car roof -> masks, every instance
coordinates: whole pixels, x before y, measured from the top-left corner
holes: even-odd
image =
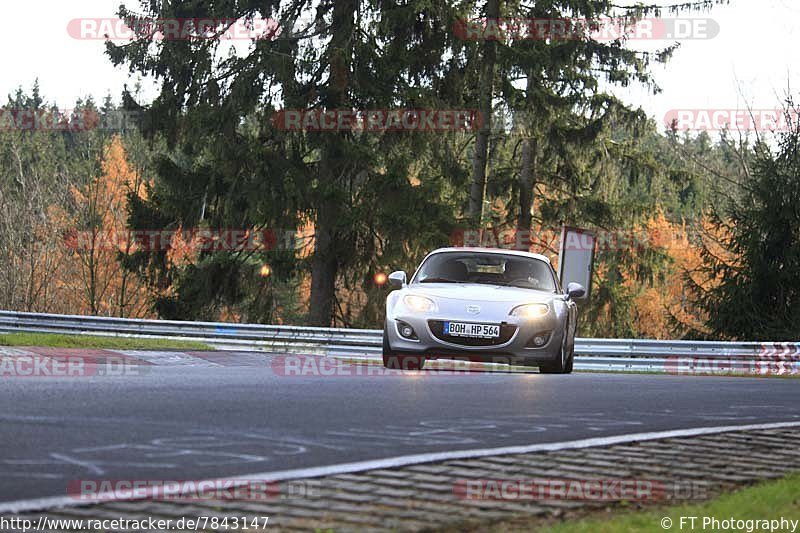
[[[440,253],[449,252],[476,252],[496,254],[511,255],[537,259],[545,262],[549,265],[551,263],[550,259],[544,255],[516,250],[495,248],[469,247],[448,247],[446,248],[440,248],[432,251],[427,255],[429,256]]]

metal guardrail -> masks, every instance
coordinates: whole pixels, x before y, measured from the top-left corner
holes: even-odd
[[[344,357],[375,357],[380,354],[382,339],[380,330],[308,327],[114,318],[0,311],[0,332],[16,331],[182,339],[201,341],[222,349],[272,351]],[[796,371],[800,369],[800,344],[780,343],[636,340],[632,339],[595,339],[577,338],[576,343],[576,368],[583,370],[601,370],[683,373],[702,371],[705,365],[713,374],[713,367],[755,374],[760,365],[770,364],[776,360]]]

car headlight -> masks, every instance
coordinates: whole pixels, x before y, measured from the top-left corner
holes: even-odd
[[[545,316],[549,311],[549,306],[546,304],[541,304],[538,303],[534,304],[527,304],[516,307],[512,310],[511,315],[523,318],[535,318]]]
[[[404,304],[412,311],[418,313],[431,311],[435,309],[435,303],[429,298],[417,295],[406,295],[403,300]]]

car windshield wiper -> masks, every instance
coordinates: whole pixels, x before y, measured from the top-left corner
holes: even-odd
[[[502,282],[498,281],[496,282],[492,282],[493,285],[504,287],[511,287],[528,289],[537,290],[544,290],[535,285],[531,282],[517,283],[514,282],[520,280],[513,280],[509,282]]]
[[[454,280],[446,278],[438,277],[431,277],[420,281],[420,283],[463,283],[460,281]]]

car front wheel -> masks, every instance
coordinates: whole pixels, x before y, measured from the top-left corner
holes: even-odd
[[[572,373],[574,364],[574,343],[572,349],[568,348],[567,337],[568,337],[569,325],[565,326],[565,332],[558,358],[556,362],[539,365],[539,370],[541,374],[568,374]]]

